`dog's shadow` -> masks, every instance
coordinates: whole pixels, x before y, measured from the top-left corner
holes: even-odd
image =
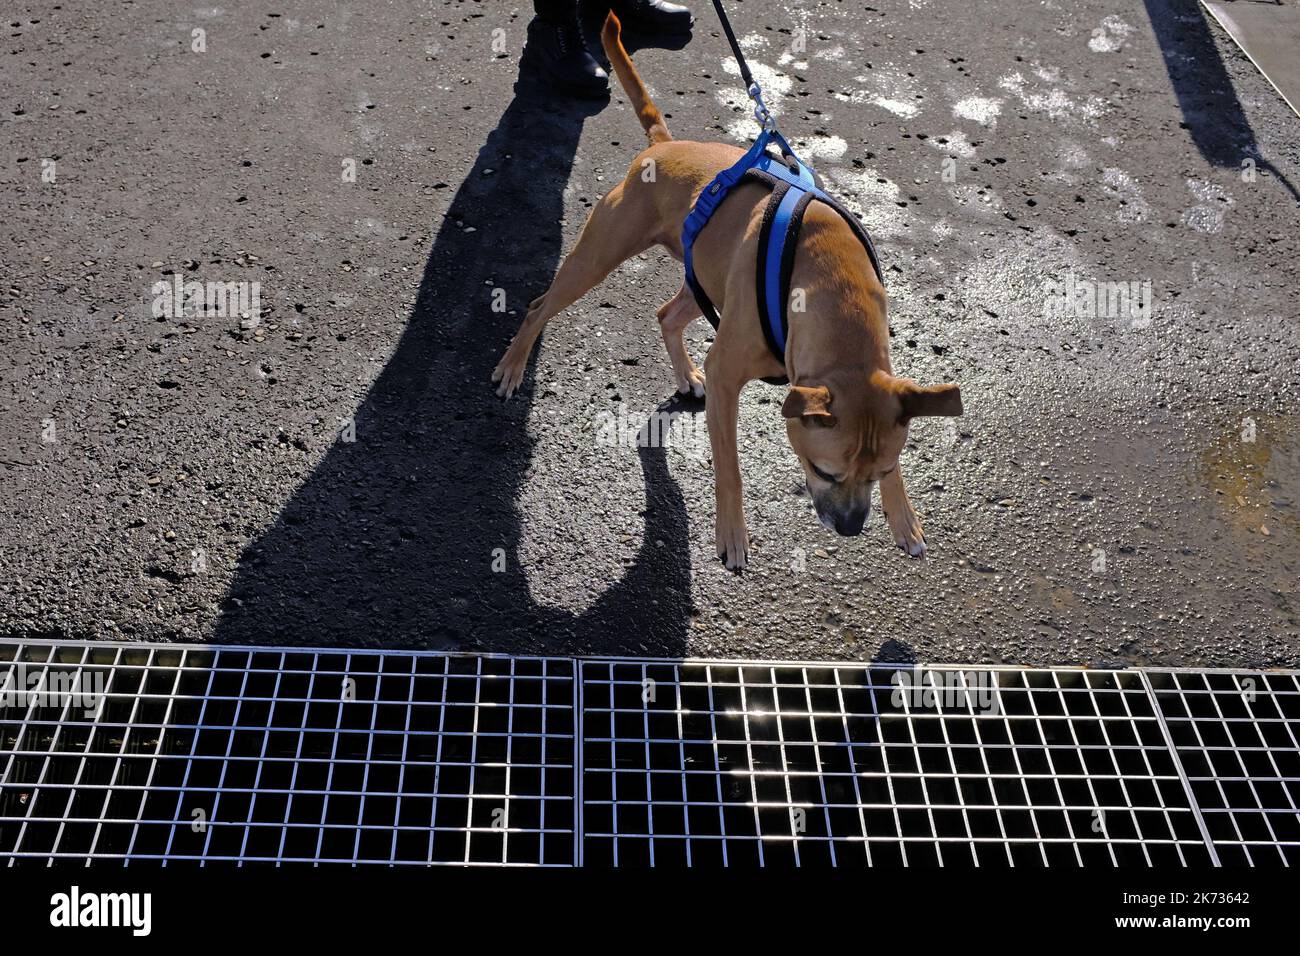
[[[683,655],[691,606],[687,513],[660,446],[639,449],[645,485],[645,542],[622,578],[580,615],[535,602],[517,555],[522,528],[516,501],[533,449],[526,427],[528,387],[505,405],[494,394],[489,377],[519,318],[492,310],[493,289],[505,289],[508,303],[526,303],[546,289],[562,255],[563,196],[584,121],[602,106],[534,93],[525,77],[457,191],[431,249],[408,322],[397,348],[355,413],[355,440],[338,439],[274,522],[242,554],[212,640],[221,643],[455,649],[517,653]]]

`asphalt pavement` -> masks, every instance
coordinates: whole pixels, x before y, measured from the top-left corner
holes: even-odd
[[[839,538],[819,525],[784,435],[780,388],[754,382],[742,397],[741,454],[753,551],[744,575],[729,574],[713,556],[713,496],[707,436],[700,408],[678,405],[654,312],[680,285],[680,266],[659,250],[635,258],[548,326],[519,397],[500,403],[488,377],[528,301],[543,291],[597,198],[622,177],[645,139],[620,89],[605,103],[556,98],[518,68],[531,6],[497,2],[233,2],[200,8],[146,0],[108,4],[19,3],[6,13],[0,85],[0,628],[4,636],[748,658],[1246,666],[1300,666],[1300,229],[1300,120],[1194,2],[981,4],[916,0],[729,3],[738,34],[788,138],[871,229],[885,267],[895,370],[925,382],[960,382],[966,417],[916,422],[902,465],[930,547],[922,562],[895,549],[877,509],[861,538]],[[706,0],[693,0],[698,23],[684,47],[634,49],[634,59],[677,138],[743,142],[754,133],[734,63]],[[667,440],[640,446],[636,430],[660,412],[672,416]],[[701,361],[712,331],[699,320],[686,337]],[[186,282],[201,292],[206,307],[182,309]]]

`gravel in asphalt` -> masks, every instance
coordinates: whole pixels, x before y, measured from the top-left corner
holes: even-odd
[[[1300,125],[1266,81],[1195,4],[859,2],[736,2],[732,19],[785,134],[871,229],[885,266],[895,370],[926,382],[961,382],[966,417],[916,422],[902,464],[931,549],[921,562],[895,549],[877,509],[861,538],[837,538],[818,524],[784,435],[780,389],[756,382],[744,392],[740,446],[753,551],[749,571],[733,576],[713,558],[713,481],[700,409],[680,407],[666,447],[611,441],[612,423],[642,424],[672,396],[672,380],[653,312],[678,289],[681,267],[659,250],[635,257],[548,327],[517,399],[498,402],[488,377],[528,301],[542,292],[598,197],[620,179],[645,141],[621,91],[592,104],[551,97],[517,72],[530,5],[477,2],[175,5],[148,0],[124,4],[19,4],[6,13],[0,107],[0,634],[18,636],[761,658],[1275,666],[1300,664],[1300,456],[1297,207]],[[693,0],[700,19],[683,49],[636,49],[634,59],[678,138],[743,143],[754,131],[726,44],[704,0]],[[1102,318],[1053,306],[1068,283],[1098,282],[1149,297],[1150,311]],[[257,306],[179,315],[167,304],[177,281],[258,291]],[[712,331],[697,321],[687,343],[701,360]]]

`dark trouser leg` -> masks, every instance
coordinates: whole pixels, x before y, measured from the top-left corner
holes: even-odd
[[[536,16],[555,22],[559,22],[576,15],[578,7],[578,0],[534,0],[534,8]]]

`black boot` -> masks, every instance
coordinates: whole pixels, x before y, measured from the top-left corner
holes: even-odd
[[[529,25],[524,59],[537,69],[557,89],[570,94],[583,97],[602,98],[608,94],[608,75],[591,55],[586,46],[581,26],[575,10],[572,14],[559,16],[553,19],[538,16]]]
[[[689,33],[693,22],[693,16],[687,7],[664,0],[611,0],[609,5],[625,28],[643,34],[658,34],[679,35]]]

